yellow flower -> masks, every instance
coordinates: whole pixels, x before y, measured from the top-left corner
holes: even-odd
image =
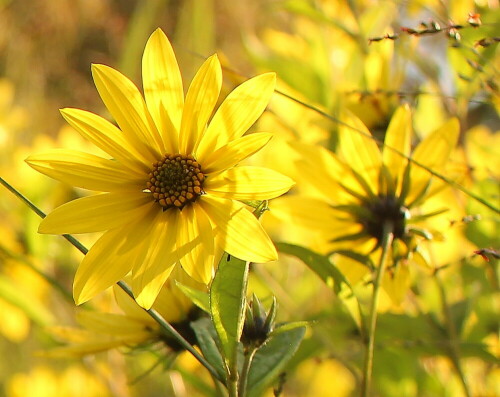
[[[181,76],[173,50],[165,34],[159,28],[150,37],[143,56],[143,75],[144,97],[133,83],[117,71],[105,65],[93,65],[92,72],[100,96],[119,127],[92,113],[78,109],[62,109],[63,116],[75,129],[113,158],[109,159],[72,150],[55,151],[30,157],[26,160],[33,168],[64,183],[104,193],[74,200],[57,208],[42,221],[38,232],[56,234],[106,231],[84,258],[76,273],[73,292],[76,303],[81,304],[115,283],[131,272],[131,285],[138,303],[145,308],[150,308],[160,289],[176,264],[180,264],[190,276],[203,283],[209,283],[222,250],[246,261],[265,262],[275,260],[277,255],[274,245],[258,221],[240,200],[262,200],[274,198],[286,192],[294,183],[288,178],[265,168],[236,166],[241,161],[261,149],[272,138],[270,133],[255,133],[242,137],[264,110],[273,92],[276,75],[268,73],[253,78],[237,87],[224,101],[211,118],[222,84],[221,68],[216,54],[207,59],[196,74],[184,99]]]
[[[114,284],[113,289],[117,304],[123,313],[108,313],[85,310],[78,313],[77,320],[83,328],[61,327],[51,327],[51,333],[57,338],[66,344],[47,351],[43,354],[52,357],[75,357],[102,352],[113,348],[124,347],[132,348],[151,343],[163,343],[173,351],[182,351],[181,347],[174,338],[162,332],[157,322],[120,288]],[[206,286],[189,277],[180,267],[173,270],[172,276],[162,287],[154,304],[153,308],[185,338],[191,343],[195,342],[194,332],[189,324],[198,318],[201,310],[196,308],[188,298],[180,290],[175,283],[174,278],[186,286],[203,291],[206,290]]]
[[[450,204],[433,200],[446,185],[416,163],[420,164],[436,172],[442,171],[445,164],[457,141],[459,133],[458,121],[453,118],[425,139],[411,152],[411,110],[403,105],[395,113],[387,130],[383,150],[379,149],[368,130],[360,120],[351,114],[344,114],[342,118],[344,124],[339,128],[340,140],[338,155],[318,146],[294,145],[295,150],[303,156],[296,166],[302,171],[296,178],[297,184],[310,187],[309,198],[301,195],[283,197],[273,203],[273,214],[285,222],[289,221],[313,231],[316,241],[311,242],[311,246],[320,247],[323,253],[339,253],[349,258],[352,266],[352,260],[369,261],[371,255],[379,253],[386,225],[393,234],[392,255],[394,262],[411,259],[418,262],[428,262],[420,243],[425,240],[440,239],[444,237],[428,223],[446,211]],[[428,202],[432,202],[433,210],[425,210]],[[415,162],[407,161],[408,156]],[[402,277],[407,278],[406,270]]]

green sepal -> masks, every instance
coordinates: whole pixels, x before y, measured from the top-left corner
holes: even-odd
[[[248,393],[251,397],[259,396],[266,387],[272,383],[283,370],[288,361],[290,360],[297,350],[304,336],[306,328],[301,326],[296,328],[287,330],[276,334],[268,339],[268,341],[258,349],[253,359],[249,370],[247,387]]]
[[[175,281],[177,287],[198,307],[206,313],[210,314],[209,294],[208,293],[185,285],[177,281]]]

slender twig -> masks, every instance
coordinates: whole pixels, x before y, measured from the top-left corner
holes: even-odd
[[[190,343],[185,340],[155,309],[144,309],[160,326],[164,330],[170,334],[206,368],[214,378],[223,381],[217,372],[210,363],[207,362],[204,357],[199,354]],[[42,218],[46,218],[46,214],[20,192],[2,178],[0,176],[0,183],[4,186],[23,202],[38,215]],[[64,234],[63,237],[84,254],[88,254],[88,249],[72,235]],[[133,293],[129,286],[121,280],[117,284],[133,299],[135,300]]]
[[[368,322],[368,340],[366,349],[361,392],[361,397],[368,397],[370,392],[372,375],[374,351],[375,334],[377,317],[377,311],[380,292],[384,273],[390,249],[393,239],[393,226],[391,222],[385,222],[383,226],[383,230],[382,251],[380,261],[376,271],[376,276],[373,285],[373,290],[369,317]]]
[[[463,390],[466,397],[471,397],[472,394],[462,367],[460,357],[461,356],[460,349],[460,343],[456,328],[451,311],[451,310],[446,297],[446,292],[438,273],[435,277],[438,287],[441,299],[442,308],[445,321],[445,327],[447,334],[447,344],[449,356],[462,385]]]
[[[252,361],[258,349],[257,347],[252,347],[247,351],[245,352],[243,365],[239,382],[239,392],[238,397],[244,397],[246,396],[249,371],[251,366]]]

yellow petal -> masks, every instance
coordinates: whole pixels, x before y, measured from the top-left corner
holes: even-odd
[[[148,235],[152,227],[155,223],[158,213],[154,207],[143,218],[122,228],[116,228],[108,231],[101,236],[91,248],[78,267],[75,277],[73,287],[73,295],[77,305],[84,303],[120,280],[132,269],[135,260],[138,255],[140,246],[144,241],[144,236]]]
[[[218,236],[217,238],[223,249],[230,254],[242,260],[254,262],[265,262],[272,261],[277,259],[277,252],[272,242],[260,223],[254,215],[246,209],[242,203],[236,201],[205,195],[198,200],[200,204],[207,214],[215,227],[215,232]]]
[[[119,161],[125,166],[139,174],[149,171],[151,163],[131,146],[127,141],[121,131],[115,126],[103,118],[93,113],[78,109],[65,108],[60,111],[67,122],[80,133],[84,137]]]
[[[335,198],[337,198],[343,193],[343,189],[339,186],[339,182],[346,183],[346,178],[350,178],[348,168],[335,154],[324,148],[316,145],[310,145],[302,143],[294,142],[289,145],[301,156],[297,163],[297,177],[295,178],[299,186],[307,186],[305,194],[309,195],[313,194],[322,198],[328,202],[335,202]]]
[[[158,295],[160,290],[172,271],[177,259],[175,252],[175,246],[178,233],[178,220],[179,214],[177,209],[173,209],[164,212],[159,216],[149,235],[145,237],[144,242],[141,248],[141,252],[132,271],[131,286],[137,303],[146,309],[150,309]]]
[[[135,300],[130,297],[122,288],[115,284],[113,287],[113,291],[116,302],[118,306],[124,313],[127,317],[135,319],[141,322],[145,323],[152,320],[151,316],[140,307]],[[130,281],[130,277],[126,276],[124,280],[128,285]]]
[[[127,78],[116,70],[104,65],[92,65],[92,72],[95,84],[104,103],[109,111],[120,127],[130,144],[136,148],[139,152],[144,154],[151,163],[158,160],[165,151],[162,140],[150,115],[145,102],[136,86]]]
[[[106,335],[119,336],[131,335],[145,332],[147,327],[154,327],[154,320],[143,322],[133,318],[118,314],[110,313],[105,313],[87,310],[78,312],[77,319],[78,323],[90,331]]]
[[[57,150],[55,149],[42,154],[32,155],[25,160],[31,167],[48,176],[70,185],[97,191],[142,191],[146,181],[135,174],[131,175],[129,170],[125,169],[117,162],[97,156],[73,150],[63,149]]]
[[[184,95],[182,79],[174,52],[170,43],[167,37],[162,30],[158,28],[151,36],[147,42],[143,57],[142,68],[144,91],[146,102],[149,110],[161,135],[163,136],[167,152],[172,153],[177,152],[178,138],[184,102]]]
[[[268,133],[253,133],[238,139],[233,140],[226,145],[214,151],[207,153],[206,156],[200,155],[195,156],[202,165],[204,174],[216,173],[229,168],[237,164],[248,157],[252,155],[264,147],[272,137],[272,134]]]
[[[196,74],[190,86],[187,94],[182,117],[181,128],[179,139],[180,152],[183,154],[188,154],[192,153],[203,133],[205,132],[206,126],[216,104],[220,91],[222,83],[222,75],[220,63],[216,55],[213,55],[205,61]]]
[[[332,209],[331,205],[322,200],[300,196],[292,196],[288,195],[274,200],[270,204],[270,211],[275,217],[279,218],[283,225],[292,225],[315,231],[320,231],[326,234],[332,233],[331,226],[331,221],[335,214]]]
[[[184,207],[179,218],[179,234],[177,244],[177,253],[179,257],[179,261],[187,274],[199,282],[207,284],[211,281],[213,274],[215,265],[214,260],[214,234],[208,216],[198,204]]]
[[[419,163],[435,171],[439,172],[441,167],[445,164],[457,143],[460,129],[458,119],[452,118],[441,127],[426,137],[417,147],[413,152],[412,159],[417,163]],[[431,178],[431,174],[427,171],[416,164],[412,164],[411,177],[411,189],[407,199],[410,203],[428,183]]]
[[[246,166],[239,166],[227,170],[212,177],[208,177],[204,185],[204,189],[207,193],[211,193],[218,197],[228,198],[236,200],[263,200],[275,198],[287,192],[294,184],[290,178],[270,169],[260,167]]]
[[[371,188],[372,192],[376,193],[378,189],[378,175],[381,164],[381,154],[371,134],[364,124],[357,117],[350,113],[346,112],[340,118],[345,125],[340,125],[339,130],[339,140],[340,138],[339,151],[340,155],[347,164],[364,178]]]
[[[196,281],[186,273],[180,265],[176,265],[169,278],[162,289],[160,291],[153,307],[169,322],[176,322],[181,321],[186,318],[193,305],[192,301],[181,291],[177,285],[178,282],[185,286],[197,289],[205,292],[207,291],[207,287],[205,283],[200,283]]]
[[[132,266],[131,261],[130,252],[121,252],[120,249],[124,243],[127,236],[120,227],[109,231],[99,238],[89,251],[80,264],[76,273],[73,286],[73,294],[76,304],[79,305],[89,300],[99,293],[103,291],[117,282],[121,279],[130,271]]]
[[[57,234],[70,233],[86,233],[103,231],[118,227],[140,218],[148,211],[151,205],[154,205],[150,197],[143,193],[106,193],[77,199],[62,205],[57,208],[41,221],[39,228],[39,233]]]
[[[200,142],[197,152],[202,157],[225,145],[234,139],[240,138],[255,122],[260,116],[268,104],[275,87],[276,77],[274,73],[267,73],[255,77],[243,83],[230,93],[218,109],[210,123],[205,134]]]
[[[404,156],[409,157],[411,148],[412,127],[411,112],[408,105],[403,105],[397,109],[392,118],[387,130],[383,150],[383,162],[393,178],[394,182],[399,183],[402,177],[407,161]]]

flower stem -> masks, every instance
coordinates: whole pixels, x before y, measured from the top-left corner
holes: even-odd
[[[445,329],[447,333],[448,340],[447,341],[449,357],[460,380],[465,396],[470,397],[472,396],[469,385],[461,364],[460,340],[457,331],[452,315],[451,310],[446,297],[446,291],[438,273],[435,276],[441,299],[442,307],[445,323]]]
[[[144,309],[163,329],[176,338],[178,342],[198,360],[210,373],[214,378],[223,381],[217,372],[210,363],[208,363],[202,355],[196,351],[192,345],[188,342],[154,309]],[[20,192],[2,178],[0,176],[0,183],[4,186],[23,202],[38,215],[42,218],[46,218],[46,214],[42,211]],[[64,234],[63,237],[85,255],[88,253],[88,249],[79,241],[73,236],[68,234]],[[135,300],[133,293],[129,286],[121,280],[117,284],[133,299]]]
[[[393,226],[391,222],[384,223],[382,244],[382,251],[379,265],[376,271],[376,276],[373,285],[373,290],[370,311],[370,316],[368,320],[368,341],[365,356],[361,394],[362,397],[368,397],[370,392],[372,376],[374,349],[375,335],[377,316],[377,310],[381,286],[388,256],[393,239]]]
[[[251,364],[254,356],[258,349],[257,347],[251,347],[247,352],[246,350],[244,357],[244,361],[240,378],[239,393],[238,397],[245,397],[247,389],[248,376]]]

